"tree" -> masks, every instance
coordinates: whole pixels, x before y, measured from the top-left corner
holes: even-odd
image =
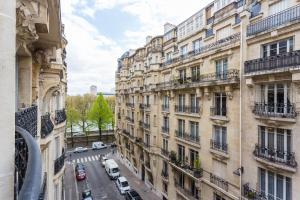
[[[78,112],[75,108],[74,97],[72,96],[67,96],[66,102],[66,106],[67,122],[67,127],[70,128],[71,133],[72,147],[74,146],[73,135],[73,127],[78,124],[79,117],[79,113]]]
[[[113,113],[113,118],[112,116],[111,124],[114,131],[115,123],[115,96],[110,96],[105,98],[110,108],[112,113]]]
[[[101,140],[102,132],[101,132],[107,125],[111,123],[113,116],[113,115],[107,101],[104,98],[102,94],[100,94],[94,102],[89,113],[89,120],[93,123],[98,127],[99,135],[100,140]]]

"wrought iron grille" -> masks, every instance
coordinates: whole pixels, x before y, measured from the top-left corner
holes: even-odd
[[[48,136],[53,130],[54,126],[50,118],[50,114],[48,113],[42,116],[41,117],[41,137],[44,138]]]
[[[56,110],[55,113],[55,120],[56,124],[59,124],[65,121],[66,120],[66,116],[65,109],[61,109],[63,110]]]
[[[29,108],[20,109],[20,111],[16,112],[15,115],[15,125],[20,127],[24,129],[30,133],[33,137],[36,137],[37,133],[37,106],[33,105],[35,106],[27,107]]]

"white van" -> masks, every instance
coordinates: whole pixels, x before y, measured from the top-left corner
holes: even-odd
[[[92,145],[92,149],[95,150],[100,149],[107,148],[107,145],[102,142],[93,142]]]
[[[108,159],[107,161],[106,159],[105,166],[105,170],[107,174],[108,174],[111,179],[115,179],[119,177],[120,175],[118,166],[116,162],[112,159]]]

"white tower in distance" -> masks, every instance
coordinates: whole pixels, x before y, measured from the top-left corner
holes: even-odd
[[[93,85],[91,85],[90,88],[90,94],[96,96],[97,94],[97,86]]]

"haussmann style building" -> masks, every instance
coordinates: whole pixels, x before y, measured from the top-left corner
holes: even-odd
[[[119,156],[129,169],[157,193],[163,199],[173,200],[177,199],[226,200],[246,199],[251,200],[300,200],[300,174],[297,163],[300,159],[300,132],[300,4],[299,0],[216,0],[205,7],[178,25],[165,24],[163,36],[147,37],[145,46],[126,52],[119,59],[116,74],[116,136]]]
[[[67,66],[65,62],[66,54],[65,48],[67,41],[64,35],[64,27],[61,21],[60,0],[19,0],[15,1],[7,0],[0,0],[0,92],[1,100],[0,109],[1,113],[0,120],[1,139],[0,144],[1,159],[0,166],[0,199],[17,199],[21,200],[38,199],[60,200],[64,198],[63,177],[65,166],[64,162],[65,154],[64,136],[66,115],[64,109],[67,86],[66,71]]]

